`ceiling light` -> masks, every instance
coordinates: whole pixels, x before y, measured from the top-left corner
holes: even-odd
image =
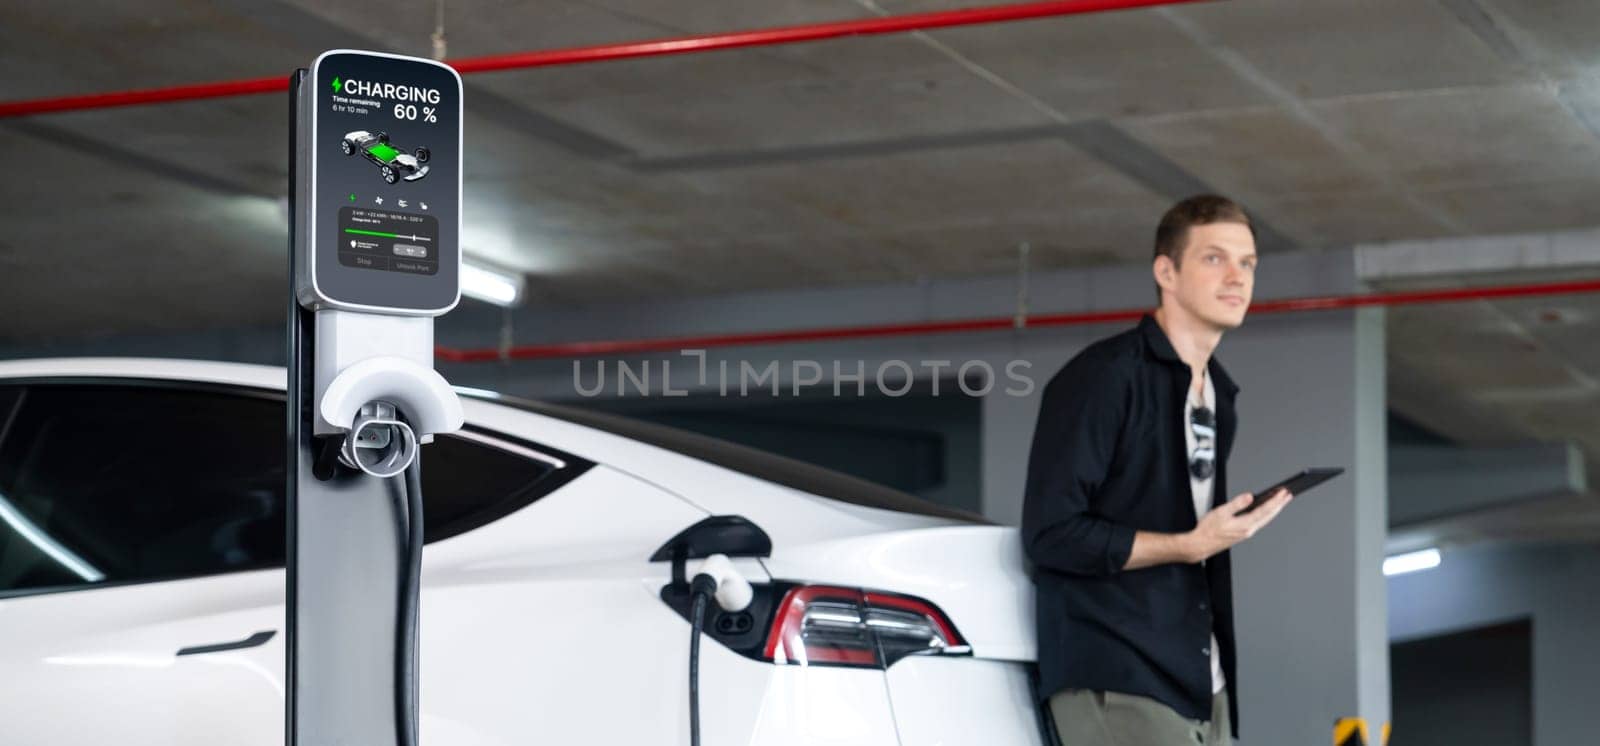
[[[1392,576],[1435,568],[1441,563],[1441,552],[1436,548],[1427,549],[1386,557],[1383,563],[1383,572],[1385,576]]]
[[[509,307],[517,305],[522,296],[524,281],[521,275],[487,267],[464,259],[461,265],[461,291],[464,295],[500,306]]]

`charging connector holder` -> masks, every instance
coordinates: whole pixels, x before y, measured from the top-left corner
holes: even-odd
[[[418,445],[415,433],[407,423],[398,418],[394,405],[387,402],[374,402],[362,407],[344,439],[340,452],[340,461],[349,467],[354,468],[374,477],[389,478],[401,475],[416,459]]]
[[[315,312],[314,402],[314,431],[317,436],[342,438],[339,461],[373,476],[390,477],[398,475],[416,458],[418,445],[431,442],[434,434],[454,432],[463,424],[464,415],[459,397],[441,375],[432,369],[432,318],[392,316],[326,309]]]

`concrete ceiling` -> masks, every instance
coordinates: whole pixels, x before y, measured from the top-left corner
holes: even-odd
[[[1390,309],[1388,357],[1392,406],[1400,413],[1463,444],[1482,446],[1506,445],[1529,441],[1573,440],[1591,455],[1591,464],[1600,464],[1600,382],[1600,349],[1594,342],[1600,299],[1593,294],[1556,298],[1513,300]]]
[[[530,273],[536,303],[574,303],[1011,271],[1017,242],[1030,241],[1036,268],[1120,262],[1144,257],[1153,219],[1172,198],[1210,188],[1238,197],[1257,213],[1269,248],[1320,248],[1369,241],[1560,229],[1596,223],[1589,210],[1600,198],[1600,46],[1600,5],[1582,0],[1231,0],[1209,4],[645,60],[468,76],[467,249],[482,258]],[[0,238],[0,339],[274,322],[282,314],[286,116],[283,96],[265,96],[0,120],[6,174],[0,194],[8,229]],[[428,55],[435,0],[158,0],[139,2],[8,3],[0,28],[1,100],[289,73],[325,48],[352,46]],[[970,0],[800,0],[772,5],[730,0],[546,0],[540,3],[446,0],[450,56],[456,57],[970,6]]]
[[[1587,487],[1575,492],[1545,495],[1513,491],[1505,495],[1506,507],[1474,510],[1398,530],[1390,535],[1390,550],[1486,542],[1600,542],[1600,426],[1600,347],[1594,344],[1600,332],[1600,294],[1572,295],[1388,308],[1386,315],[1387,402],[1391,411],[1459,446],[1490,449],[1523,447],[1536,443],[1576,446]],[[1539,282],[1555,278],[1525,273],[1502,273],[1468,279],[1441,277],[1408,285]],[[1409,287],[1402,282],[1387,289]]]
[[[465,246],[477,257],[528,273],[534,303],[571,304],[1013,272],[1017,242],[1029,241],[1035,269],[1129,262],[1146,258],[1153,219],[1173,199],[1207,189],[1233,195],[1255,212],[1266,250],[1563,230],[1600,223],[1600,5],[1590,0],[1227,0],[1214,3],[790,46],[468,76]],[[281,94],[1,120],[0,341],[278,323],[284,308],[287,112]],[[437,0],[80,0],[70,3],[21,0],[0,11],[0,101],[285,74],[327,49],[347,46],[429,56]],[[1600,461],[1599,295],[1392,309],[1388,318],[1390,406],[1406,418],[1472,446],[1563,440],[1582,446],[1592,475]],[[975,0],[541,0],[445,0],[449,56],[462,57],[973,6]],[[1545,523],[1511,532],[1600,538],[1593,496],[1575,496],[1569,511],[1538,511]],[[1505,281],[1505,276],[1428,282]]]

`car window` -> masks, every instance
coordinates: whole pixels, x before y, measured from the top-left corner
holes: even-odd
[[[285,440],[282,396],[192,390],[168,386],[34,385],[22,392],[18,406],[9,409],[0,395],[0,423],[11,423],[0,436],[0,594],[177,578],[283,565],[285,554]],[[426,533],[430,541],[461,533],[528,504],[587,466],[569,458],[566,470],[475,440],[441,436],[423,450]]]
[[[875,508],[956,520],[974,524],[989,524],[988,519],[971,512],[940,505],[899,490],[812,464],[711,437],[657,424],[581,408],[531,401],[503,395],[479,396],[479,398],[621,436],[761,479],[841,502]]]
[[[70,386],[28,388],[0,450],[0,511],[10,516],[0,557],[0,590],[178,577],[266,566],[283,561],[284,446],[282,404],[269,399],[213,395],[173,389]]]
[[[425,540],[434,542],[472,530],[518,510],[569,481],[587,468],[589,464],[561,453],[557,461],[565,465],[559,469],[551,463],[519,455],[492,444],[501,443],[512,448],[526,448],[528,444],[515,444],[506,439],[488,437],[468,431],[473,440],[449,435],[437,436],[434,443],[423,447],[422,485],[424,496]]]

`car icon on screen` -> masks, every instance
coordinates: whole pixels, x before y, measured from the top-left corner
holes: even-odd
[[[388,134],[384,132],[373,133],[361,130],[347,133],[341,141],[341,150],[347,156],[359,153],[372,163],[380,167],[380,172],[385,182],[394,184],[401,180],[415,181],[425,177],[429,170],[426,164],[431,157],[427,147],[418,147],[411,153],[406,153],[390,144]]]

